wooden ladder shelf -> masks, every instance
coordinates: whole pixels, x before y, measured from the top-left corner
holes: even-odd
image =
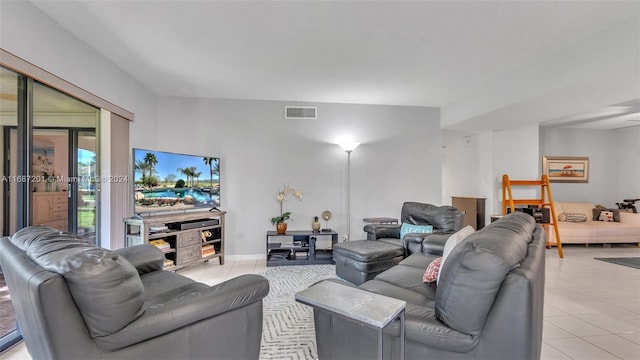
[[[555,208],[553,202],[548,176],[543,174],[540,180],[510,180],[507,174],[502,175],[502,211],[503,215],[507,215],[507,202],[512,213],[515,211],[515,205],[534,205],[541,208],[546,207],[550,208],[551,215],[550,224],[543,224],[543,226],[549,225],[554,228],[558,252],[560,258],[563,258],[563,254],[562,245],[556,220]],[[540,198],[536,199],[514,199],[512,193],[512,186],[540,186]]]

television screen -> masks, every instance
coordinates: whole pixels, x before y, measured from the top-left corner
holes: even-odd
[[[220,159],[216,157],[208,157],[133,148],[134,180],[134,212],[138,214],[153,213],[167,211],[182,211],[196,209],[207,210],[220,205]]]

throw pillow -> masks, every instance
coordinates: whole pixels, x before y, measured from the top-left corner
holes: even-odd
[[[466,237],[474,233],[475,231],[473,227],[468,225],[463,228],[457,232],[451,235],[446,242],[444,247],[443,252],[440,268],[442,269],[444,265],[447,258],[456,245],[463,241]],[[437,283],[439,283],[441,272],[439,271],[437,275]]]
[[[600,220],[598,221],[612,222],[614,221],[613,216],[613,212],[609,211],[603,211],[605,210],[601,211],[598,219]]]
[[[414,225],[412,224],[402,223],[400,233],[400,239],[403,239],[406,234],[411,233],[432,233],[433,229],[433,226],[429,225]]]
[[[437,280],[437,278],[441,264],[442,257],[437,257],[439,258],[434,259],[428,266],[423,276],[423,282],[425,283],[429,283],[433,282]]]
[[[582,213],[564,213],[565,217],[566,217],[565,221],[568,222],[586,222],[587,220],[587,215]]]
[[[601,213],[605,211],[610,212],[613,214],[613,221],[616,222],[620,222],[620,209],[616,209],[600,208],[597,207],[593,209],[593,220],[596,221],[606,221],[600,219],[601,215]]]

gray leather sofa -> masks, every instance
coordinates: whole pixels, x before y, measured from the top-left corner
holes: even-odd
[[[432,247],[436,242],[443,243],[449,237],[445,234],[450,234],[459,230],[463,227],[464,219],[464,213],[452,206],[439,206],[427,203],[411,202],[405,202],[402,207],[401,212],[401,224],[371,224],[365,225],[364,230],[367,234],[367,239],[381,241],[399,246],[405,248],[407,253],[423,252],[423,242],[428,237],[432,238],[431,245],[425,245]],[[407,234],[404,239],[400,239],[401,225],[403,223],[418,225],[433,225],[433,232],[430,234]]]
[[[259,354],[263,321],[262,299],[268,294],[269,286],[267,279],[258,275],[244,275],[214,286],[196,282],[179,274],[162,270],[164,254],[152,245],[142,245],[111,251],[87,244],[73,235],[43,226],[34,226],[17,231],[14,235],[0,239],[0,265],[9,288],[19,324],[29,352],[34,359],[257,359]]]
[[[545,272],[545,245],[544,232],[530,215],[517,212],[504,217],[469,236],[453,249],[442,268],[439,283],[423,283],[423,275],[429,263],[442,254],[436,250],[413,254],[397,265],[359,286],[359,288],[406,301],[406,359],[539,359],[541,350]],[[377,357],[377,332],[340,317],[314,310],[318,354],[321,359],[369,359]],[[397,358],[399,355],[399,320],[384,328],[385,358]]]

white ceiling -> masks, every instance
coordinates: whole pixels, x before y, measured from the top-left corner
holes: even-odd
[[[640,99],[628,102],[612,105],[605,108],[594,110],[589,112],[572,115],[546,121],[541,124],[543,126],[559,126],[573,128],[582,128],[598,130],[604,130],[617,129],[635,126],[640,126]]]
[[[310,1],[86,1],[35,0],[35,4],[62,26],[89,44],[159,96],[169,96],[428,106],[444,107],[472,91],[486,87],[495,79],[541,61],[597,33],[638,15],[640,7],[637,1]],[[573,126],[584,126],[599,113],[550,120],[547,125],[557,125],[569,120]],[[625,119],[615,122],[609,116],[605,129],[631,123]],[[622,111],[638,120],[638,103]]]

